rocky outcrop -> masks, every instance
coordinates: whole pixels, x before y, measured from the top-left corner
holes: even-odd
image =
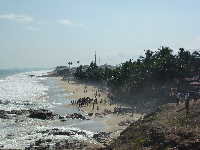
[[[3,119],[9,119],[9,117],[4,113],[6,113],[5,110],[0,110],[0,118]]]
[[[93,113],[88,113],[88,116],[93,116]]]
[[[94,133],[93,138],[100,143],[104,143],[104,145],[108,145],[106,144],[110,141],[108,140],[110,137],[110,133],[102,132],[96,134],[95,135]]]
[[[89,120],[87,118],[78,113],[73,113],[75,114],[69,114],[65,117],[68,118],[74,119],[78,119],[87,120],[85,119]]]
[[[49,119],[54,119],[52,118],[56,115],[52,114],[52,112],[48,112],[50,111],[43,109],[39,109],[41,110],[33,110],[28,117],[33,118],[44,119],[42,120]]]

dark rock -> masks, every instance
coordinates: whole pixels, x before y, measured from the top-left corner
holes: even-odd
[[[94,114],[92,113],[88,113],[88,116],[92,116]]]
[[[31,77],[31,78],[36,76],[34,75],[30,75],[27,77]]]
[[[6,111],[7,114],[13,114],[20,115],[24,114],[29,113],[29,110],[13,110],[9,111]]]
[[[52,142],[52,139],[47,139],[46,142]]]
[[[48,110],[41,109],[39,110],[35,110],[27,117],[34,118],[43,119],[43,120],[47,119],[51,119],[54,117],[52,116],[56,116],[51,113],[53,112],[48,112]]]
[[[4,114],[5,112],[5,110],[0,110],[0,114]]]
[[[13,114],[22,115],[22,111],[20,110],[10,110],[12,111],[7,111],[8,114]]]
[[[9,117],[5,114],[0,114],[0,118],[5,119],[9,119]]]
[[[96,116],[102,115],[99,113],[95,113],[95,117]]]
[[[128,126],[132,123],[131,122],[130,120],[126,120],[125,121],[121,121],[121,122],[117,124],[120,126]]]
[[[65,117],[68,118],[75,119],[79,119],[86,120],[86,118],[80,114],[76,113],[72,114],[69,114]]]
[[[102,132],[98,133],[93,135],[94,140],[95,138],[98,142],[102,143],[106,143],[108,140],[106,139],[110,138],[110,133]]]
[[[54,130],[58,131],[60,129],[56,128],[51,129]]]
[[[59,119],[63,119],[65,118],[59,115]]]
[[[67,119],[62,119],[59,121],[65,122],[66,120]]]
[[[53,133],[55,135],[65,135],[70,136],[71,135],[75,135],[75,133],[73,132],[68,132],[61,131]]]

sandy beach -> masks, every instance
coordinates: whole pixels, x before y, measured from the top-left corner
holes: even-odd
[[[114,113],[114,108],[116,107],[121,108],[123,110],[131,108],[123,105],[110,103],[111,101],[109,98],[110,93],[109,93],[107,88],[103,87],[104,88],[93,85],[89,85],[85,83],[79,83],[75,80],[64,81],[63,82],[61,77],[57,77],[56,80],[58,85],[62,88],[64,93],[72,93],[66,98],[71,98],[72,100],[76,101],[81,98],[85,98],[90,97],[88,98],[95,100],[93,99],[97,98],[97,104],[92,104],[95,102],[93,101],[87,105],[85,105],[81,107],[78,106],[80,105],[75,105],[70,104],[61,106],[63,107],[78,108],[83,110],[84,112],[84,116],[91,119],[92,118],[99,117],[103,118],[101,122],[105,124],[107,128],[104,128],[102,132],[112,132],[112,138],[119,136],[122,131],[127,128],[128,124],[140,118],[142,114],[131,113],[125,112],[118,114],[119,113]],[[87,115],[89,114],[94,114],[91,116]],[[102,103],[99,102],[102,101]],[[96,97],[94,96],[97,95]]]

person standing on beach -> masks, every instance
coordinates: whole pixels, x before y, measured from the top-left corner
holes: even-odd
[[[120,115],[122,113],[122,109],[120,104],[119,113]]]
[[[119,108],[117,106],[116,111],[117,115],[119,115]]]
[[[189,93],[185,93],[185,105],[187,110],[189,110]]]
[[[114,109],[114,114],[116,114],[116,106]]]
[[[177,92],[176,96],[177,100],[177,105],[179,105],[179,101],[180,93]]]

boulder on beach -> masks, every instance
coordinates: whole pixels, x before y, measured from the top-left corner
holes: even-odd
[[[107,139],[110,139],[110,133],[102,132],[98,133],[93,135],[94,140],[95,138],[98,142],[102,143],[106,143],[110,140]]]
[[[88,113],[88,116],[92,116],[94,114],[92,113]]]
[[[53,116],[52,112],[48,112],[48,110],[44,110],[43,109],[39,110],[34,110],[33,113],[32,111],[28,117],[33,118],[44,119],[42,120],[48,119],[52,119],[54,115]]]
[[[0,112],[0,118],[3,119],[9,119],[9,117],[5,114],[1,114]]]
[[[69,114],[65,117],[68,118],[75,119],[79,119],[86,120],[88,118],[86,118],[80,114],[79,113],[75,113],[73,114]]]

